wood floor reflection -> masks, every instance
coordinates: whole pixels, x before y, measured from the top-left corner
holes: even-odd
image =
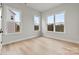
[[[36,38],[22,41],[10,44],[6,45],[2,47],[2,54],[5,55],[78,55],[79,53],[79,45],[77,44],[75,44],[67,42],[57,40],[43,37],[38,37],[40,38]]]

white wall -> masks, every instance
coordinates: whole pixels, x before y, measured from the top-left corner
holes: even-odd
[[[72,42],[77,43],[79,43],[79,4],[61,4],[61,5],[54,8],[52,8],[49,10],[42,13],[42,31],[44,36],[52,38],[59,39]],[[46,21],[46,17],[53,14],[53,13],[58,12],[60,11],[65,11],[65,33],[60,33],[48,32],[47,30]]]
[[[52,8],[49,10],[45,12],[43,12],[41,16],[42,16],[42,25],[39,25],[43,27],[41,28],[42,30],[42,34],[47,37],[58,39],[65,40],[65,41],[69,41],[79,43],[79,25],[78,27],[79,23],[79,4],[61,4],[61,5],[54,8]],[[20,10],[22,13],[22,27],[21,31],[22,29],[21,33],[8,34],[6,36],[4,32],[3,36],[3,44],[6,44],[12,42],[21,40],[26,39],[33,37],[36,37],[40,35],[41,31],[40,32],[36,32],[32,29],[34,29],[33,20],[33,16],[36,15],[40,15],[40,12],[37,11],[27,7],[27,6],[24,5],[26,4],[14,4],[10,3],[12,4],[4,4],[4,9],[3,7],[4,11],[3,9],[4,12],[3,13],[4,17],[3,15],[3,22],[7,19],[6,15],[9,15],[5,12],[6,10],[6,6],[8,6],[12,8]],[[63,11],[64,10],[66,14],[65,15],[65,33],[59,33],[49,32],[47,31],[46,20],[46,16],[53,14],[55,12]],[[3,26],[4,30],[5,28],[5,23]]]
[[[6,20],[9,19],[7,17],[8,13],[6,11],[8,6],[9,7],[10,7],[17,10],[21,11],[21,16],[22,14],[21,19],[22,19],[21,26],[22,24],[21,32],[19,33],[6,34],[5,36],[5,32],[6,33],[4,29],[3,40],[3,44],[5,44],[17,41],[26,39],[34,37],[40,36],[40,30],[39,32],[35,32],[34,30],[33,17],[35,15],[36,15],[40,16],[40,12],[37,11],[33,9],[29,8],[24,4],[16,3],[18,4],[14,3],[15,4],[10,3],[12,4],[4,4],[4,6],[3,10],[4,8],[3,12],[4,10],[3,15],[3,20]],[[2,24],[4,24],[3,27],[5,30],[5,23],[4,25],[5,21],[4,21],[4,23]]]

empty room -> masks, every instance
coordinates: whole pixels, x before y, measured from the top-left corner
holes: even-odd
[[[79,4],[77,3],[1,3],[0,6],[0,54],[3,55],[79,55]]]

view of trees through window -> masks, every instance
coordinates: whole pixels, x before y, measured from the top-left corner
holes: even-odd
[[[37,31],[39,30],[40,20],[41,19],[37,16],[34,16],[34,30]]]
[[[62,12],[60,13],[53,15],[55,16],[51,15],[53,16],[48,16],[47,21],[47,30],[49,31],[60,32],[64,32],[64,13]]]
[[[47,22],[47,27],[48,31],[54,31],[54,16],[49,16]]]
[[[64,32],[64,13],[58,13],[60,14],[56,14],[55,17],[55,31],[58,32]]]

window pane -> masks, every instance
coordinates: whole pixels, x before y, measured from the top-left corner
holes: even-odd
[[[41,19],[37,16],[34,16],[34,30],[39,30],[40,20]]]
[[[20,12],[14,10],[10,10],[8,11],[9,17],[8,15],[9,19],[7,23],[8,33],[11,33],[20,32],[20,21],[21,23],[20,16]]]
[[[16,13],[14,21],[15,21],[15,32],[20,32],[20,21],[21,23],[20,16],[20,12],[14,11]]]
[[[55,31],[58,32],[64,32],[64,13],[62,12],[63,13],[56,14],[55,17]]]
[[[54,31],[54,16],[48,16],[47,23],[47,30],[50,31]]]

